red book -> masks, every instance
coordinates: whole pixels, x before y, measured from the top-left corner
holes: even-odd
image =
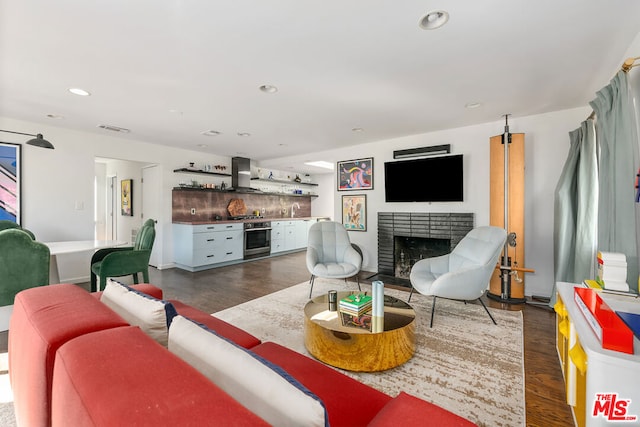
[[[606,304],[595,290],[590,288],[582,288],[576,287],[574,300],[599,340],[603,348],[623,352],[629,354],[634,354],[633,343],[633,333],[629,328],[611,308]]]

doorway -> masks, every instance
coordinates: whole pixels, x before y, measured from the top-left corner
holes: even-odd
[[[139,229],[147,218],[153,218],[156,222],[156,235],[149,265],[156,266],[161,265],[162,243],[162,181],[161,165],[127,160],[96,157],[95,200],[95,235],[98,240],[120,240],[132,245]],[[132,215],[121,210],[121,184],[123,180],[131,180]]]

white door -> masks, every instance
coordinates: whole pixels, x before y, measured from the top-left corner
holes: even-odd
[[[162,248],[162,237],[161,216],[161,168],[157,165],[142,167],[142,207],[141,220],[143,224],[149,217],[156,221],[155,227],[156,235],[150,259],[149,264],[156,267],[160,264],[160,256]]]

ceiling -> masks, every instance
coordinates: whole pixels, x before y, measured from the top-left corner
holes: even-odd
[[[305,154],[362,143],[500,120],[506,112],[518,117],[586,105],[613,76],[640,27],[640,0],[436,0],[332,0],[314,1],[292,0],[120,0],[98,1],[74,0],[0,0],[0,116],[228,156],[240,155],[261,161],[300,154],[304,160],[321,160]],[[432,10],[447,10],[450,22],[438,30],[422,30],[417,23]],[[129,129],[130,133],[114,133],[96,126],[101,124]],[[75,86],[87,90],[92,96],[82,97],[67,92]],[[269,94],[258,90],[264,84],[277,86],[278,92]],[[214,137],[200,134],[209,130],[221,133]],[[468,103],[481,103],[477,108],[464,108]]]

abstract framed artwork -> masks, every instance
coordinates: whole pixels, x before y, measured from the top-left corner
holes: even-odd
[[[349,231],[367,231],[367,225],[366,195],[342,195],[342,222],[344,227]]]
[[[361,159],[342,161],[337,162],[338,191],[361,190],[369,190],[373,189],[373,158],[365,158]]]
[[[126,216],[133,216],[132,201],[132,179],[126,180],[121,180],[121,215]]]
[[[5,220],[9,220],[21,224],[21,152],[21,145],[17,144],[5,143],[0,142],[0,219]]]

